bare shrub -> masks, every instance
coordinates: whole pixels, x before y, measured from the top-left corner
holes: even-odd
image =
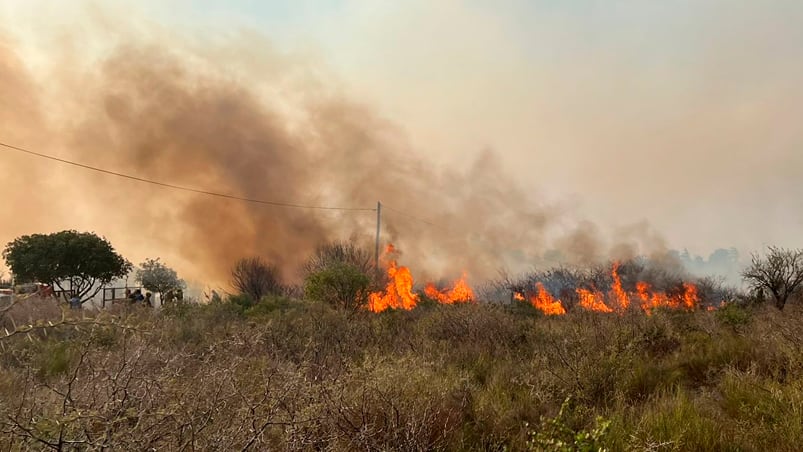
[[[349,264],[368,276],[374,273],[374,256],[370,251],[350,241],[336,241],[322,244],[317,247],[315,252],[304,265],[303,270],[306,275],[318,272],[336,264]]]
[[[238,292],[248,295],[255,302],[259,302],[265,295],[280,295],[283,291],[283,286],[280,280],[279,271],[277,266],[269,264],[258,257],[240,259],[235,265],[232,271],[232,285]]]
[[[803,362],[800,355],[803,317],[769,307],[738,307],[751,321],[736,328],[716,312],[656,311],[650,317],[636,312],[605,315],[576,310],[559,317],[534,317],[497,305],[431,306],[410,311],[350,312],[321,303],[296,302],[289,309],[261,310],[259,323],[227,303],[174,305],[160,312],[119,306],[119,311],[61,311],[69,317],[21,326],[5,335],[0,328],[0,450],[17,450],[532,450],[548,444],[563,444],[563,450],[582,450],[595,426],[611,425],[596,445],[607,450],[637,450],[671,442],[690,450],[797,450],[803,437]],[[35,311],[20,311],[17,318],[38,315]],[[571,409],[560,409],[566,399],[572,400]],[[799,307],[792,303],[787,309],[796,314]]]
[[[766,291],[773,295],[776,308],[783,310],[788,300],[800,292],[803,281],[803,249],[797,249],[793,250],[770,246],[765,259],[757,254],[752,255],[751,264],[742,274],[745,281],[756,291]]]

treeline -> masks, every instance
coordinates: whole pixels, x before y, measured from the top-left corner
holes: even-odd
[[[451,298],[432,285],[425,290],[414,287],[410,270],[391,261],[388,271],[376,267],[372,253],[352,242],[334,242],[320,245],[303,266],[303,284],[289,285],[283,282],[277,266],[258,257],[244,258],[236,263],[231,274],[231,284],[235,292],[230,301],[251,307],[267,296],[284,296],[320,301],[345,310],[356,310],[368,307],[372,294],[382,290],[407,293],[385,293],[383,306],[411,308],[419,301],[463,302],[478,298],[488,301],[513,300],[537,292],[536,296],[550,300],[564,309],[579,305],[587,308],[595,304],[602,313],[639,304],[647,313],[656,307],[714,308],[751,297],[757,300],[771,300],[778,309],[783,309],[788,301],[799,296],[803,282],[803,251],[769,247],[764,256],[753,255],[751,263],[742,273],[752,293],[743,294],[713,278],[693,278],[662,264],[640,259],[581,269],[561,267],[531,273],[525,276],[481,283],[480,297],[461,279],[459,295]],[[44,283],[80,304],[89,300],[105,285],[130,273],[134,266],[118,254],[107,240],[91,233],[63,231],[57,233],[22,236],[7,244],[2,254],[17,281]],[[140,263],[134,278],[147,289],[159,294],[162,300],[175,300],[186,285],[173,270],[157,258]],[[394,294],[405,299],[404,303],[392,303]]]

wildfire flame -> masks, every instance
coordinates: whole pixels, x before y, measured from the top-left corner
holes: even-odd
[[[579,306],[586,311],[609,313],[616,311],[623,313],[633,306],[632,300],[649,316],[657,308],[683,309],[692,310],[698,307],[700,299],[697,287],[693,283],[684,282],[670,293],[653,290],[649,283],[639,280],[635,286],[635,292],[628,292],[623,286],[619,273],[619,262],[614,262],[611,271],[612,287],[607,294],[595,289],[579,288],[575,289]],[[390,309],[399,309],[410,310],[416,307],[419,301],[419,295],[413,291],[414,281],[409,267],[398,265],[396,259],[398,253],[391,243],[386,248],[383,260],[386,264],[387,283],[384,290],[371,293],[369,297],[368,309],[373,312],[380,312]],[[474,292],[468,284],[465,272],[450,288],[438,289],[434,283],[428,283],[423,291],[427,297],[442,304],[466,303],[474,300]],[[537,282],[533,293],[528,298],[524,292],[513,292],[513,299],[528,302],[546,315],[564,315],[567,311],[562,301],[553,297],[541,282]]]
[[[398,265],[394,257],[398,254],[393,244],[389,244],[385,251],[384,260],[387,266],[386,272],[388,281],[385,290],[369,294],[368,310],[378,313],[388,309],[399,309],[410,310],[417,306],[419,299],[419,295],[413,292],[414,282],[411,271],[408,267]],[[439,291],[433,283],[428,283],[425,288],[425,294],[430,298],[444,304],[450,304],[473,301],[474,297],[473,291],[466,281],[465,273],[460,279],[455,282],[453,287]]]
[[[409,268],[404,266],[397,266],[396,260],[391,260],[387,270],[388,282],[384,292],[374,292],[369,295],[369,300],[368,309],[374,312],[381,312],[389,308],[411,310],[417,305],[418,299],[418,295],[412,292],[413,284],[413,279]]]
[[[693,284],[684,282],[682,285],[682,291],[672,296],[662,292],[652,292],[649,283],[639,281],[636,286],[637,294],[641,302],[642,309],[649,315],[654,309],[663,307],[674,309],[683,309],[692,310],[696,308],[699,302],[699,297],[697,287]]]
[[[474,299],[474,295],[473,291],[466,281],[466,274],[464,273],[461,278],[457,280],[452,288],[439,291],[433,282],[431,282],[426,285],[424,292],[429,298],[444,304],[451,304],[465,302],[469,302]]]
[[[547,315],[562,315],[566,313],[566,311],[561,301],[554,298],[545,288],[542,283],[536,283],[536,293],[530,297],[530,301],[533,306]]]
[[[614,299],[618,304],[619,308],[624,311],[628,309],[630,302],[628,295],[622,286],[621,280],[618,273],[619,263],[614,261],[612,268],[612,276],[613,282],[611,291]]]
[[[612,281],[611,289],[606,300],[605,294],[599,291],[582,288],[575,289],[578,299],[578,305],[588,311],[609,313],[615,310],[610,306],[615,306],[619,312],[623,312],[630,308],[632,299],[636,299],[640,302],[639,306],[646,314],[651,315],[654,310],[658,308],[683,309],[692,310],[698,307],[700,300],[697,287],[693,283],[684,282],[676,293],[670,294],[652,290],[649,283],[642,281],[636,282],[636,293],[628,293],[623,287],[621,279],[618,273],[619,263],[614,263],[611,272]],[[536,292],[529,299],[533,306],[548,315],[562,315],[567,312],[561,301],[554,298],[539,281],[536,285]],[[520,292],[514,292],[513,299],[521,301],[526,301],[525,295]],[[716,309],[709,306],[709,310]]]
[[[579,305],[585,309],[591,311],[608,313],[609,312],[613,312],[613,309],[606,305],[603,300],[604,296],[601,292],[578,288],[576,291],[579,299]]]

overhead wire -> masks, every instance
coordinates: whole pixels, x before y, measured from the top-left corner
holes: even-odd
[[[407,213],[399,209],[397,209],[382,202],[381,206],[386,209],[399,214],[403,216],[437,228],[447,231],[449,230],[447,227],[440,225],[429,220],[418,217]]]
[[[0,147],[11,150],[73,166],[80,168],[135,181],[167,188],[228,199],[279,207],[325,210],[376,212],[376,207],[357,207],[313,205],[293,203],[244,197],[202,189],[183,186],[151,179],[144,178],[106,169],[66,159],[34,151],[0,141]],[[447,231],[450,229],[427,219],[413,215],[382,202],[381,206],[385,209],[412,220]]]
[[[1,142],[0,145],[7,150],[13,150],[34,156],[105,174],[119,177],[163,187],[173,189],[240,201],[280,207],[325,210],[352,211],[376,211],[377,208],[310,205],[275,201],[243,197],[201,189],[192,188],[135,176],[105,169],[45,154],[33,151],[20,147]]]

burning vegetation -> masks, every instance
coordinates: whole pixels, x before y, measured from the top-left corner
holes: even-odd
[[[634,280],[627,285],[620,274],[622,263],[614,260],[606,275],[583,275],[580,270],[557,269],[543,274],[532,275],[530,281],[522,283],[503,283],[515,302],[528,302],[539,311],[548,316],[563,315],[574,309],[602,313],[624,313],[631,310],[639,310],[650,316],[657,309],[685,310],[690,311],[699,309],[714,310],[726,301],[727,293],[713,293],[704,300],[696,283],[679,278],[658,282],[666,289],[658,289],[656,284],[635,277],[634,273],[644,269],[631,262],[624,266],[628,269],[628,280]],[[369,294],[367,307],[369,311],[377,313],[390,309],[410,310],[416,307],[424,297],[440,304],[471,303],[476,300],[474,291],[468,282],[466,272],[448,287],[440,288],[433,282],[426,283],[421,291],[417,291],[413,275],[409,267],[398,264],[399,251],[391,244],[386,247],[382,261],[385,268],[385,282],[383,288]],[[571,274],[573,278],[559,278]],[[662,277],[652,275],[656,280]]]
[[[661,282],[666,289],[660,290],[646,280],[636,279],[630,284],[623,283],[620,273],[621,263],[613,261],[608,274],[604,278],[597,275],[584,275],[578,270],[560,269],[534,275],[527,282],[511,284],[514,301],[527,302],[546,315],[563,315],[573,309],[604,313],[624,313],[630,310],[639,310],[650,316],[657,308],[692,311],[699,309],[713,310],[723,305],[727,300],[728,294],[716,288],[710,289],[707,297],[703,297],[697,284],[677,278]],[[630,265],[631,270],[640,270],[637,265]],[[548,291],[547,286],[553,287],[554,292]],[[712,285],[710,281],[703,281],[708,285]],[[600,289],[607,286],[607,291]]]
[[[381,312],[387,309],[399,309],[410,310],[416,307],[420,300],[420,296],[413,291],[414,280],[409,267],[397,265],[397,259],[399,253],[393,245],[389,244],[386,248],[383,260],[386,266],[387,283],[383,290],[370,293],[369,298],[368,309],[373,312]],[[424,294],[429,298],[442,304],[449,304],[470,302],[474,300],[474,292],[468,284],[467,285],[465,272],[462,277],[454,283],[453,287],[439,290],[433,282],[426,283]]]

